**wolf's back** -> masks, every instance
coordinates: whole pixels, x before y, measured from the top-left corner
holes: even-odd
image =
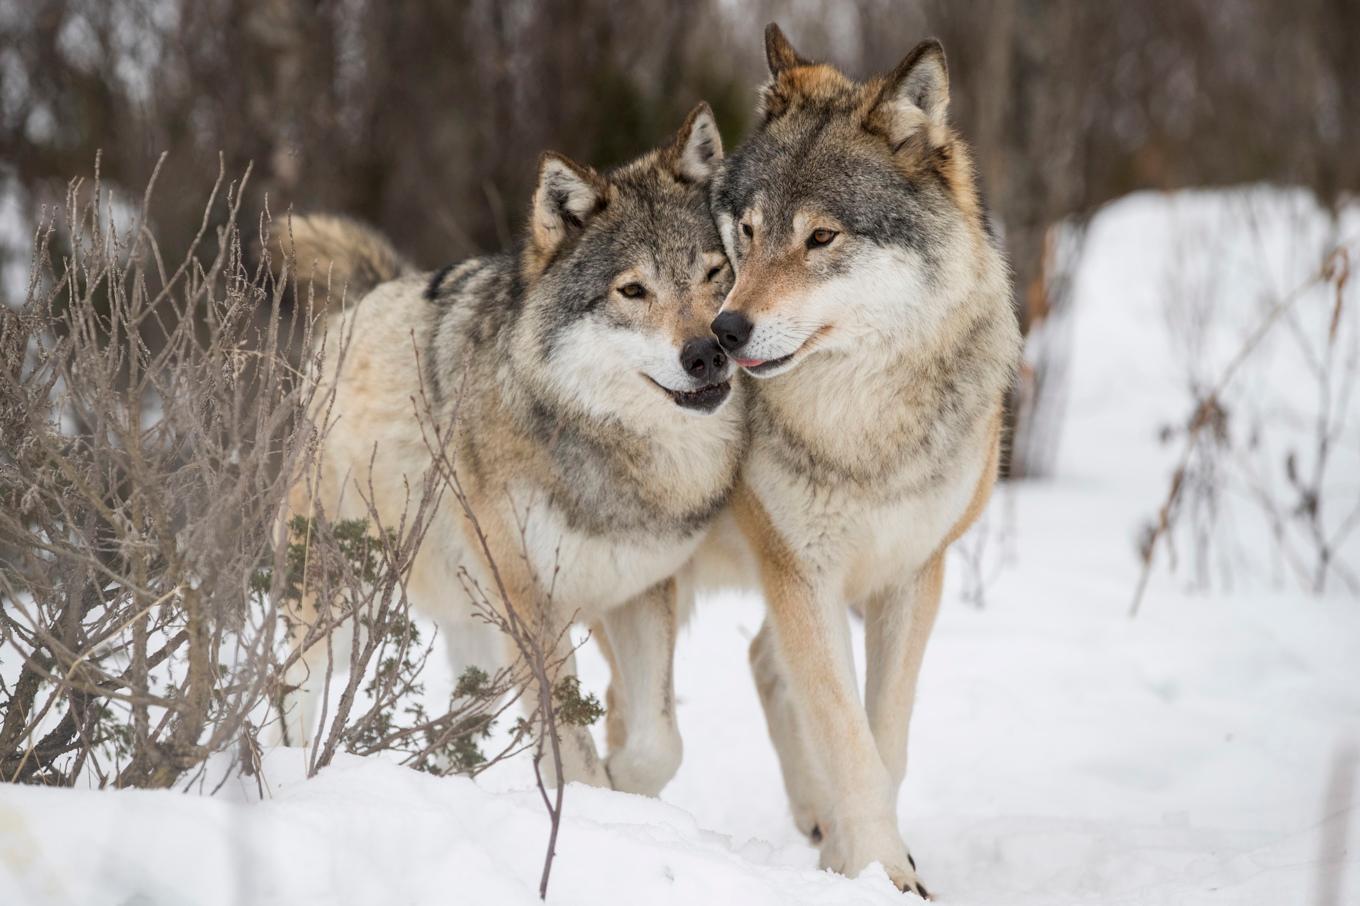
[[[277,274],[287,260],[300,285],[312,280],[318,296],[327,291],[333,303],[343,298],[349,305],[359,301],[375,286],[413,270],[412,266],[380,232],[358,221],[339,215],[314,214],[302,216],[293,216],[279,223],[269,241],[273,267]]]

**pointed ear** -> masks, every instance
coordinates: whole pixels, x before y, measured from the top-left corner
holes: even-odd
[[[941,130],[946,126],[949,97],[949,82],[944,50],[938,39],[927,39],[919,44],[888,76],[871,112],[895,149],[922,131],[933,145],[943,141]]]
[[[591,217],[604,208],[607,198],[607,184],[593,169],[576,164],[564,156],[547,151],[540,157],[538,185],[534,193],[531,220],[532,241],[541,254],[549,254],[565,240],[579,232]]]
[[[723,159],[722,141],[709,105],[701,101],[689,114],[677,134],[670,149],[672,170],[681,181],[703,184],[708,182]]]
[[[810,65],[810,61],[800,55],[793,47],[777,24],[772,22],[767,25],[765,32],[765,46],[767,61],[772,76],[777,76],[785,70],[800,66]]]

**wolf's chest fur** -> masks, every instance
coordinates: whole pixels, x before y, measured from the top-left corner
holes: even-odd
[[[583,530],[569,522],[568,511],[530,485],[512,487],[509,494],[517,501],[529,501],[519,507],[525,555],[544,588],[551,588],[555,603],[577,614],[580,621],[592,621],[655,584],[661,578],[673,575],[691,556],[703,536],[702,530],[666,536],[638,532],[624,533],[599,533]]]
[[[1006,359],[992,348],[985,318],[962,322],[952,341],[913,356],[833,356],[810,360],[790,374],[757,385],[753,394],[751,451],[743,477],[759,497],[778,531],[815,571],[844,582],[846,596],[856,600],[926,562],[966,509],[987,458],[987,429],[1004,385]]]
[[[687,455],[683,443],[665,449],[567,430],[500,460],[485,480],[507,488],[502,504],[505,517],[519,527],[525,556],[545,588],[552,587],[554,601],[588,622],[647,589],[660,579],[674,574],[691,556],[714,517],[725,504],[736,478],[737,456]]]
[[[737,460],[734,425],[726,413],[702,422],[645,435],[549,409],[540,403],[529,403],[511,415],[533,442],[522,451],[532,463],[531,474],[563,526],[577,533],[623,540],[643,535],[659,538],[686,538],[702,530],[721,508],[735,479]]]

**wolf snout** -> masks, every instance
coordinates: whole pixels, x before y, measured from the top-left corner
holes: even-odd
[[[734,311],[727,311],[719,314],[712,323],[710,328],[723,348],[729,352],[733,352],[741,348],[749,340],[754,325],[744,314]]]
[[[683,344],[680,354],[680,360],[684,371],[696,380],[704,384],[716,383],[725,379],[725,372],[727,365],[727,356],[717,341],[713,337],[691,338]]]

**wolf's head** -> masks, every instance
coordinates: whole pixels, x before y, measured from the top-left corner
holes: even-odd
[[[708,182],[722,159],[722,142],[707,104],[694,108],[672,142],[616,169],[600,173],[551,152],[543,156],[529,220],[529,235],[522,258],[526,312],[518,353],[535,359],[534,369],[560,399],[580,405],[592,414],[650,420],[660,408],[710,414],[728,398],[733,367],[708,328],[731,285],[732,274],[707,205]]]
[[[947,125],[948,77],[942,45],[932,39],[919,45],[889,74],[860,84],[828,65],[810,63],[793,49],[776,25],[766,31],[766,52],[772,79],[762,88],[761,124],[746,144],[727,160],[713,184],[714,214],[737,274],[735,284],[712,328],[726,351],[754,376],[767,377],[783,372],[817,351],[837,350],[854,355],[872,344],[909,342],[927,336],[947,317],[951,305],[981,278],[1004,283],[1004,264],[988,239],[966,148]]]

